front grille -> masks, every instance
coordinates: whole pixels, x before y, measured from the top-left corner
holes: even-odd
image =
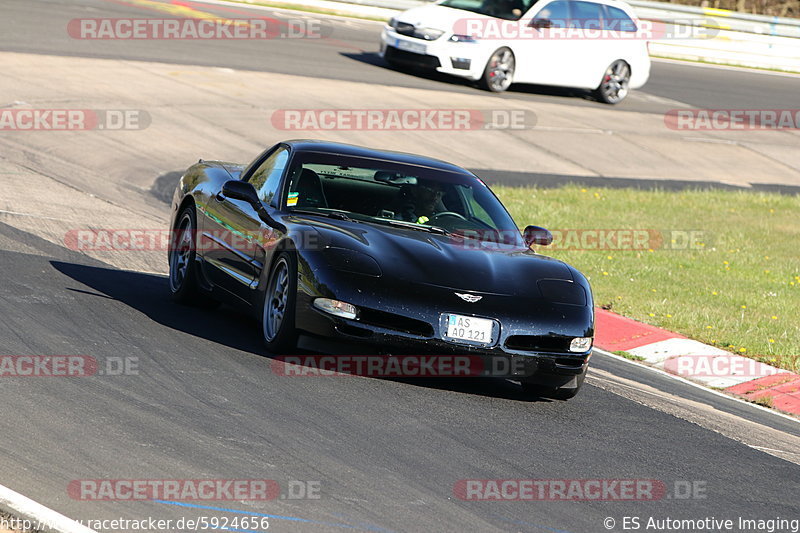
[[[428,68],[436,68],[440,67],[440,63],[437,57],[429,55],[423,55],[414,53],[388,46],[387,45],[385,56],[387,60],[402,63],[411,64]]]
[[[554,352],[569,353],[569,348],[572,337],[564,337],[548,335],[537,336],[533,335],[513,335],[506,338],[505,347],[511,350],[538,352]]]
[[[429,337],[433,335],[433,327],[426,322],[383,311],[366,308],[359,308],[359,322],[370,325],[399,331],[411,334],[425,337]]]

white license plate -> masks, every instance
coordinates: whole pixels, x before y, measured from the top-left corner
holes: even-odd
[[[493,337],[494,323],[492,320],[454,314],[450,314],[445,317],[447,326],[445,336],[449,339],[469,342],[479,344],[492,344],[494,341]]]
[[[426,44],[417,43],[409,41],[397,39],[396,44],[396,48],[410,52],[425,55],[427,50]]]

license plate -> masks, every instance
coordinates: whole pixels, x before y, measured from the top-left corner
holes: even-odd
[[[427,50],[426,45],[409,41],[397,39],[396,44],[396,48],[410,52],[425,55]]]
[[[489,345],[494,343],[495,321],[488,319],[479,318],[468,316],[453,314],[445,315],[446,321],[446,327],[445,338],[450,340],[461,341],[472,344]]]

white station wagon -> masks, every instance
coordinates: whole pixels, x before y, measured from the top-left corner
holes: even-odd
[[[649,77],[650,61],[645,31],[629,6],[618,0],[440,0],[432,4],[408,10],[391,19],[384,28],[381,37],[381,55],[391,65],[414,65],[473,80],[490,91],[502,92],[514,82],[578,88],[594,91],[598,100],[611,104],[621,102],[630,90],[643,86]]]

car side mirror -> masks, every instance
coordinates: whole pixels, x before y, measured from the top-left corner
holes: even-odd
[[[552,233],[548,230],[538,226],[530,225],[525,228],[523,234],[524,242],[529,247],[534,244],[544,246],[550,245],[554,239]]]
[[[257,192],[251,183],[237,180],[231,180],[224,183],[222,187],[221,193],[224,197],[244,201],[251,205],[257,213],[260,219],[268,225],[281,231],[286,233],[286,227],[277,221],[270,215],[258,196]]]
[[[536,18],[532,20],[530,25],[534,28],[539,29],[552,28],[552,21],[547,18]]]
[[[224,183],[222,187],[222,195],[229,198],[244,201],[248,203],[252,206],[257,209],[262,206],[262,205],[257,192],[251,183],[237,180],[231,180]]]

